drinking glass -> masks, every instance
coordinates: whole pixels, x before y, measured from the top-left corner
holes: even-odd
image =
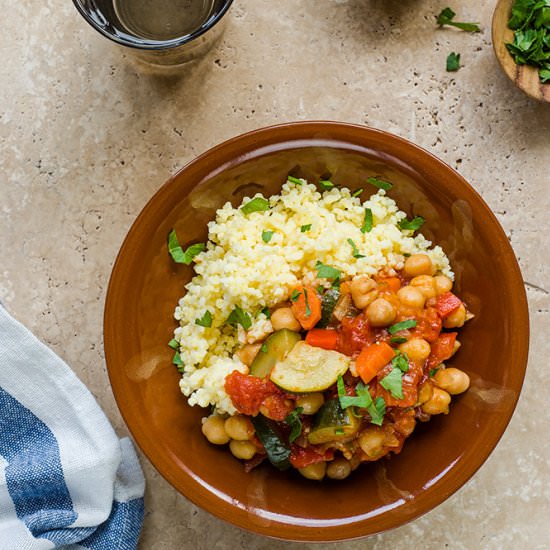
[[[129,49],[141,60],[159,67],[176,67],[205,54],[220,36],[224,26],[223,18],[234,0],[72,0],[77,9],[90,25],[100,33],[114,42]]]

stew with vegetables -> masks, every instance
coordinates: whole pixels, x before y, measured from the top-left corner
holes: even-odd
[[[398,454],[418,422],[427,422],[432,415],[448,414],[452,396],[466,391],[470,383],[467,373],[446,364],[460,347],[457,330],[473,316],[463,301],[453,293],[451,279],[436,271],[428,255],[419,253],[408,256],[399,270],[382,271],[372,277],[362,275],[343,279],[335,268],[317,262],[317,280],[302,280],[284,301],[266,312],[272,330],[255,343],[243,343],[236,356],[249,368],[247,372],[234,371],[225,377],[225,389],[238,413],[232,416],[214,414],[203,420],[202,430],[207,440],[216,445],[229,444],[230,451],[250,470],[266,460],[279,469],[295,468],[307,479],[344,479],[363,462],[375,461],[390,454]]]

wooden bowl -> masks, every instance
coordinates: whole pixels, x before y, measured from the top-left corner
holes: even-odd
[[[531,97],[543,102],[550,102],[550,83],[543,84],[540,80],[537,68],[526,65],[517,65],[504,44],[513,42],[514,31],[508,28],[508,24],[514,0],[499,0],[494,12],[492,22],[492,35],[493,47],[497,58],[502,68],[507,75],[514,83],[519,88]]]
[[[509,241],[488,206],[459,174],[426,151],[398,137],[366,127],[330,122],[302,122],[261,129],[229,140],[192,161],[164,185],[145,206],[128,233],[114,265],[106,301],[104,325],[105,352],[110,379],[119,408],[135,440],[159,472],[182,494],[214,515],[240,527],[272,537],[301,541],[333,541],[360,537],[395,527],[432,509],[461,487],[485,461],[507,426],[518,399],[526,366],[528,347],[528,312],[522,277]],[[248,474],[227,449],[210,445],[200,431],[200,420],[206,411],[189,407],[178,386],[180,376],[171,363],[172,352],[166,345],[172,336],[174,308],[193,272],[189,267],[174,264],[167,253],[166,236],[174,226],[182,242],[203,241],[207,234],[206,224],[227,200],[237,206],[243,197],[261,190],[267,194],[277,193],[289,172],[317,181],[322,175],[353,189],[364,185],[367,176],[377,174],[395,184],[390,194],[409,215],[422,215],[427,221],[421,231],[446,251],[456,274],[455,288],[476,316],[461,332],[462,347],[452,363],[469,374],[473,385],[466,393],[453,399],[450,415],[441,415],[418,427],[398,456],[363,465],[344,481],[311,482],[295,472],[279,472],[266,463]]]

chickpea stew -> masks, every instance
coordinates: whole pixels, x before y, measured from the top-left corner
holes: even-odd
[[[271,290],[271,299],[255,314],[246,302],[234,307],[221,325],[209,308],[193,323],[206,333],[218,330],[216,336],[226,344],[234,334],[229,358],[208,371],[219,391],[212,400],[206,384],[189,392],[189,378],[207,372],[197,365],[188,365],[183,358],[191,355],[185,348],[197,344],[185,341],[185,323],[170,344],[175,350],[174,362],[182,373],[182,392],[195,397],[189,404],[212,405],[212,413],[203,419],[202,433],[213,445],[228,445],[230,452],[243,462],[247,472],[266,460],[279,469],[295,468],[307,479],[344,479],[363,462],[375,461],[390,454],[398,454],[418,422],[426,422],[432,415],[448,414],[451,397],[467,390],[471,381],[466,373],[446,364],[460,347],[457,330],[473,316],[463,301],[453,293],[452,271],[441,249],[430,249],[421,235],[411,236],[421,226],[421,217],[409,221],[400,216],[386,221],[396,230],[407,240],[384,254],[380,264],[368,264],[376,251],[344,222],[347,233],[341,232],[340,243],[350,254],[349,265],[321,251],[310,255],[304,269],[293,272],[293,277],[280,276],[281,285]],[[384,218],[371,202],[363,203],[348,190],[332,188],[326,190],[334,199],[343,198],[351,209],[359,205],[364,214],[358,229],[366,237]],[[205,273],[201,256],[204,248],[182,249],[172,235],[172,256],[196,261],[198,275]],[[259,195],[240,207],[259,219],[274,205]],[[318,201],[319,195],[311,184],[291,177],[282,190],[299,195],[306,188]],[[271,225],[277,228],[262,231],[261,241],[267,246],[282,225]],[[214,343],[208,353],[223,355],[224,347]],[[372,195],[389,201],[384,190]]]

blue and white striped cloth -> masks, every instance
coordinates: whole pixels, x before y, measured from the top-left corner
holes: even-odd
[[[143,517],[144,478],[134,449],[129,439],[119,439],[92,395],[63,361],[6,312],[0,304],[0,550],[48,550],[53,548],[101,550],[132,550],[136,548]]]

